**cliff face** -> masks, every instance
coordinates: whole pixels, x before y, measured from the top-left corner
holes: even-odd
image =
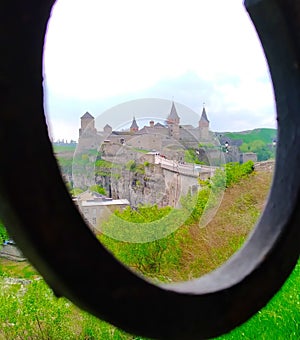
[[[72,163],[71,172],[66,180],[75,188],[80,188],[84,190],[96,184],[102,187],[106,190],[108,196],[114,199],[126,199],[130,202],[132,207],[136,207],[139,205],[152,205],[156,204],[160,207],[167,206],[179,206],[181,195],[186,195],[189,190],[193,192],[198,191],[198,182],[196,178],[181,176],[177,173],[164,169],[158,164],[154,164],[153,160],[148,161],[143,155],[136,161],[132,159],[127,159],[121,164],[102,159],[97,159],[95,155],[83,154],[77,154]]]
[[[131,204],[131,206],[136,207],[140,204],[145,205],[145,204],[163,206],[170,205],[170,198],[166,189],[165,177],[161,168],[154,165],[148,165],[150,166],[145,166],[143,171],[132,169],[131,170],[123,169],[116,174],[102,171],[96,177],[96,184],[104,187],[111,197],[115,199],[124,198],[128,199]]]
[[[117,199],[126,198],[130,203],[132,207],[136,207],[139,205],[152,205],[156,204],[160,207],[167,206],[177,207],[180,206],[180,200],[190,192],[195,193],[199,190],[199,185],[197,177],[186,176],[180,175],[177,173],[163,169],[159,165],[149,164],[141,171],[142,168],[130,170],[123,169],[116,175],[111,172],[104,176],[104,172],[102,170],[100,175],[96,176],[96,183],[105,188],[110,197]]]

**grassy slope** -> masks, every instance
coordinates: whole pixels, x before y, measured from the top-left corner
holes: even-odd
[[[226,190],[220,206],[214,218],[204,227],[201,223],[191,226],[189,232],[191,236],[187,239],[183,240],[182,245],[183,254],[180,269],[175,273],[167,273],[166,275],[176,281],[189,279],[200,276],[215,269],[224,263],[243,243],[255,224],[262,210],[269,191],[272,175],[270,172],[259,172],[253,174],[248,178],[242,180],[241,182]]]
[[[281,289],[265,307],[244,324],[229,333],[218,338],[220,340],[229,340],[246,339],[251,340],[255,339],[264,340],[300,340],[300,296],[299,292],[300,282],[300,260],[292,273]]]
[[[35,269],[27,262],[26,261],[22,262],[16,262],[12,261],[2,258],[0,258],[0,276],[3,275],[10,277],[22,278],[29,279],[33,279],[39,277],[39,275]]]
[[[277,134],[277,130],[275,129],[265,128],[261,128],[259,129],[255,129],[250,131],[240,132],[227,132],[223,134],[225,135],[232,139],[238,139],[243,140],[243,143],[250,143],[256,140],[260,140],[264,142],[265,144],[269,144],[272,143],[273,139],[276,139]]]
[[[214,269],[222,263],[242,244],[241,239],[245,239],[248,233],[252,228],[264,204],[271,179],[271,173],[261,172],[256,174],[227,190],[219,210],[214,219],[204,228],[199,228],[199,225],[194,225],[190,231],[191,238],[187,242],[183,242],[183,256],[179,273],[171,273],[174,279],[185,279],[195,277]],[[291,276],[279,293],[272,299],[268,305],[245,324],[228,334],[219,338],[221,339],[296,339],[300,339],[300,299],[299,295],[300,277],[300,261]],[[76,319],[84,319],[84,326],[79,326],[79,321],[74,320],[76,325],[70,327],[81,327],[85,329],[86,334],[95,334],[95,329],[101,327],[101,334],[111,334],[99,337],[105,339],[142,339],[128,335],[104,324],[86,316],[80,316],[75,310]],[[26,263],[14,263],[0,259],[0,267],[3,272],[10,276],[32,278],[36,276],[36,272]],[[59,327],[66,327],[63,320]],[[88,338],[77,336],[78,339]]]
[[[62,153],[68,153],[73,155],[73,153],[74,153],[77,146],[78,145],[53,145],[53,149],[55,153],[59,154]]]

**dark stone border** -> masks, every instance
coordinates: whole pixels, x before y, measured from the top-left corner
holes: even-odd
[[[42,61],[44,36],[53,1],[49,0],[17,0],[3,2],[1,9],[1,74],[0,154],[3,160],[0,169],[0,211],[11,235],[27,258],[33,263],[56,293],[65,296],[82,308],[128,331],[145,336],[164,339],[202,339],[216,336],[230,330],[245,321],[267,303],[285,281],[298,259],[300,243],[300,179],[297,172],[300,167],[300,128],[299,23],[300,3],[292,0],[260,0],[246,1],[246,6],[260,36],[269,64],[274,86],[278,116],[279,136],[275,174],[270,197],[261,219],[245,246],[222,267],[214,272],[196,280],[180,284],[155,286],[135,275],[112,257],[87,228],[73,204],[63,184],[47,133],[47,128],[43,112]],[[26,181],[19,183],[20,172]]]

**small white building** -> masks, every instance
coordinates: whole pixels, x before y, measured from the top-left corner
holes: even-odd
[[[122,210],[130,205],[128,199],[113,199],[92,191],[88,190],[75,197],[74,201],[79,208],[84,218],[88,224],[95,233],[101,231],[101,223],[109,218],[108,217],[116,210]]]
[[[257,162],[257,154],[252,152],[246,152],[248,153],[244,153],[240,154],[240,163],[244,163],[251,160],[251,161],[256,162]]]

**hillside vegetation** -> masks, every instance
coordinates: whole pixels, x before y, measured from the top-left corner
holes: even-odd
[[[257,140],[261,141],[265,144],[272,144],[273,140],[277,140],[277,131],[276,129],[266,128],[258,128],[260,129],[256,129],[242,132],[225,132],[224,135],[229,137],[230,139],[241,140],[245,143],[251,143]]]
[[[277,130],[273,129],[261,128],[262,129],[257,129],[249,131],[240,132],[232,133],[224,133],[224,137],[225,136],[232,140],[238,140],[242,141],[242,145],[239,147],[240,151],[244,153],[248,152],[252,152],[257,154],[258,161],[262,161],[267,160],[271,158],[275,158],[276,145],[274,145],[274,141],[276,144],[277,136]]]
[[[237,183],[228,176],[222,185],[226,188],[222,202],[214,218],[203,228],[198,222],[196,214],[189,219],[184,226],[164,239],[141,245],[137,244],[125,245],[118,241],[111,240],[107,237],[102,237],[116,254],[121,259],[134,269],[155,281],[159,280],[170,282],[197,277],[218,267],[241,246],[251,230],[264,206],[273,173],[261,171],[242,176]],[[28,263],[16,263],[0,259],[0,339],[49,339],[53,340],[68,339],[107,339],[142,340],[141,337],[130,335],[77,309],[70,302],[63,298],[57,299],[38,274]],[[272,299],[268,305],[242,326],[223,336],[219,339],[261,339],[298,340],[300,336],[299,292],[300,280],[300,261],[294,271],[279,293]],[[125,211],[123,219],[153,220],[153,216],[157,219],[168,213],[169,209],[160,210],[156,207],[145,207],[133,212]],[[10,285],[8,278],[27,278],[28,282],[17,281]]]
[[[261,194],[264,199],[269,187],[270,173],[253,174],[253,162],[248,162],[241,165],[234,163],[226,164],[225,171],[217,170],[212,180],[202,181],[202,189],[194,196],[189,195],[181,199],[182,208],[178,209],[167,207],[162,208],[152,207],[141,207],[137,209],[127,208],[123,213],[115,212],[102,228],[104,234],[100,235],[99,239],[118,259],[147,277],[168,282],[178,281],[201,275],[216,268],[238,249],[253,226],[260,212],[261,206],[257,206],[256,192],[258,188],[254,186],[254,191],[248,190],[245,198],[241,193],[244,187],[240,191],[235,187],[239,199],[238,206],[233,206],[229,212],[228,207],[223,208],[228,189],[238,182],[242,184],[245,180],[248,186],[252,176],[267,176],[260,182],[265,181],[265,187],[260,187]],[[226,188],[225,195],[214,219],[207,225],[200,220],[204,213],[207,217],[214,211],[215,205],[219,203],[219,199]],[[140,243],[144,236],[148,237],[160,232],[162,223],[164,227],[165,237],[150,242]],[[223,219],[223,215],[228,213],[239,215],[245,215],[237,221],[231,221],[229,226],[227,217]],[[137,235],[138,239],[131,238],[129,243],[127,233]],[[219,215],[219,223],[210,226]],[[232,227],[232,223],[237,223],[236,227]],[[241,221],[243,226],[238,226]],[[215,253],[213,257],[211,252]]]

